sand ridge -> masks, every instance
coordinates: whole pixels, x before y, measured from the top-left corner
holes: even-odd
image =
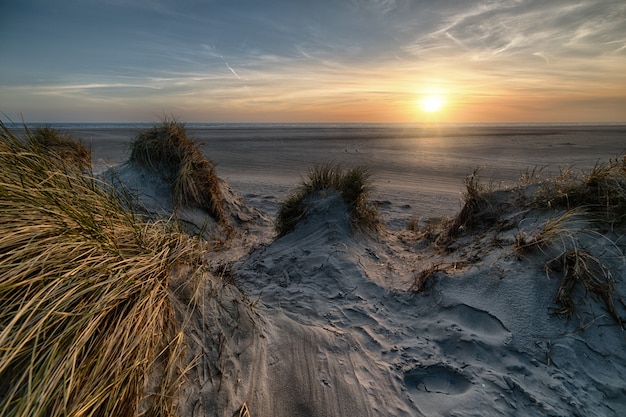
[[[251,221],[239,238],[222,251],[207,255],[207,264],[215,263],[214,273],[225,268],[233,280],[205,290],[220,295],[192,313],[193,319],[182,320],[188,324],[190,359],[198,358],[200,364],[192,367],[180,401],[182,415],[240,415],[244,403],[251,416],[295,416],[382,415],[408,416],[621,415],[626,409],[625,333],[598,300],[577,292],[578,311],[571,320],[554,315],[559,280],[546,272],[546,260],[555,255],[546,250],[521,254],[514,249],[520,232],[532,236],[551,214],[519,206],[524,191],[511,190],[494,193],[499,221],[491,224],[491,216],[474,230],[459,228],[459,233],[442,244],[425,225],[418,232],[384,227],[376,233],[365,233],[352,229],[347,208],[339,195],[328,191],[312,201],[305,218],[292,233],[274,239],[271,223]],[[582,222],[568,231],[582,245],[607,261],[617,283],[617,294],[625,294],[623,249],[619,231],[608,231],[605,236],[589,232]],[[383,218],[393,210],[395,216],[409,212],[392,199],[377,204]],[[410,291],[416,275],[431,269],[424,293]],[[245,197],[236,196],[235,218],[250,219]],[[276,197],[272,188],[257,188],[257,198]],[[385,191],[399,196],[405,188],[389,188]],[[618,313],[625,314],[623,301]],[[259,185],[272,180],[260,178]]]

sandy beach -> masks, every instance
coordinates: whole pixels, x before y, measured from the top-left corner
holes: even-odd
[[[590,170],[596,163],[621,155],[626,149],[626,128],[622,125],[610,126],[544,125],[516,126],[491,126],[479,125],[441,128],[314,128],[245,128],[215,129],[187,128],[189,137],[194,138],[207,158],[215,163],[217,172],[251,204],[273,216],[280,203],[313,165],[334,162],[346,167],[365,166],[372,172],[374,181],[373,198],[385,205],[385,214],[391,228],[403,228],[407,216],[413,215],[422,218],[453,215],[459,210],[464,178],[478,168],[482,178],[498,187],[505,187],[516,183],[527,170],[542,169],[542,176],[549,177],[568,167],[578,170]],[[96,169],[121,163],[127,159],[129,143],[141,129],[73,129],[68,131],[91,146]]]
[[[246,233],[246,241],[229,255],[209,256],[212,263],[225,262],[252,309],[243,321],[241,311],[221,330],[228,338],[218,359],[222,387],[192,391],[189,398],[200,398],[189,415],[231,415],[241,403],[249,407],[251,416],[290,416],[387,415],[403,416],[620,415],[626,408],[624,331],[589,297],[571,320],[555,315],[559,279],[552,279],[547,264],[569,245],[560,237],[554,247],[522,254],[514,248],[520,236],[536,234],[555,214],[518,207],[519,192],[506,191],[494,200],[501,219],[497,225],[463,235],[443,247],[427,243],[429,232],[411,233],[405,229],[411,218],[428,225],[429,218],[452,217],[460,213],[464,179],[478,167],[488,189],[507,189],[533,169],[550,178],[569,167],[584,172],[623,153],[624,128],[569,127],[502,130],[469,129],[466,136],[457,131],[400,132],[345,130],[331,138],[328,132],[287,131],[227,132],[188,129],[205,156],[216,163],[217,173],[244,201],[271,221]],[[327,195],[311,203],[305,222],[283,238],[275,239],[271,224],[280,204],[296,187],[312,165],[330,162],[349,167],[364,165],[372,171],[374,186],[372,197],[387,229],[374,237],[354,232],[346,221],[345,207],[337,196]],[[622,240],[617,230],[594,238],[576,221],[563,232],[575,245],[607,259],[618,294],[624,294]],[[132,132],[118,132],[112,147],[92,146],[95,161],[123,162],[121,135]],[[427,291],[416,293],[412,291],[419,277],[430,277]],[[624,304],[619,300],[618,311],[624,314]]]
[[[22,0],[1,2],[0,129],[0,417],[626,417],[626,1],[413,0],[281,1]]]
[[[215,163],[221,210],[176,204],[171,185],[158,173],[129,160],[129,144],[138,131],[114,129],[87,129],[70,131],[91,147],[95,174],[115,187],[136,193],[140,208],[156,219],[176,220],[184,230],[200,236],[209,248],[195,264],[168,266],[170,296],[186,350],[186,374],[175,403],[180,416],[329,417],[348,415],[371,416],[621,416],[626,412],[625,249],[623,222],[624,127],[552,126],[482,128],[435,131],[368,129],[280,129],[253,130],[186,129],[202,154]],[[337,179],[361,165],[370,169],[373,189],[366,204],[376,209],[381,223],[356,228],[353,209],[342,189],[308,187],[296,225],[277,234],[276,223],[286,198],[300,191],[312,166],[326,163]],[[467,177],[479,167],[480,178]]]

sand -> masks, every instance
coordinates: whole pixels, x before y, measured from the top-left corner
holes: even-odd
[[[190,131],[208,157],[218,164],[217,170],[237,200],[251,208],[244,215],[241,238],[222,251],[207,255],[207,264],[227,266],[234,284],[206,287],[213,295],[185,320],[192,354],[197,360],[180,399],[182,416],[240,416],[244,404],[252,417],[333,416],[355,415],[364,416],[620,416],[626,413],[626,342],[624,330],[610,317],[602,303],[579,291],[577,312],[570,320],[556,315],[555,295],[559,286],[558,271],[546,272],[546,262],[559,254],[546,250],[521,254],[513,249],[519,232],[531,235],[550,217],[545,212],[520,209],[518,190],[496,194],[501,222],[460,235],[443,247],[431,244],[428,233],[404,230],[407,219],[451,216],[459,211],[463,178],[481,165],[485,176],[506,187],[530,167],[550,165],[546,172],[571,163],[585,169],[622,152],[622,143],[593,143],[583,135],[561,141],[531,143],[518,138],[502,144],[477,136],[465,142],[424,139],[419,145],[407,137],[374,144],[364,139],[340,138],[333,142],[262,139],[203,140],[202,132]],[[377,234],[354,232],[349,223],[347,209],[338,194],[328,192],[314,200],[306,218],[293,232],[275,240],[270,220],[278,206],[311,164],[332,161],[348,166],[365,164],[373,170],[376,189],[373,195],[385,224]],[[592,234],[584,224],[571,225],[568,238],[605,260],[617,283],[616,292],[625,295],[623,237],[618,230]],[[100,141],[93,149],[97,170],[125,161],[123,131],[108,142]],[[148,196],[156,196],[149,181],[137,181],[138,173],[124,171],[124,177]],[[434,271],[423,293],[409,291],[417,275],[430,269]],[[624,302],[616,303],[621,315],[626,316]],[[103,132],[82,132],[86,140]]]
[[[330,129],[311,134],[303,133],[302,129],[239,130],[234,133],[217,129],[187,129],[189,137],[194,138],[205,155],[217,165],[217,173],[252,205],[274,217],[279,205],[312,165],[333,162],[345,167],[366,166],[373,175],[375,189],[372,198],[383,206],[387,226],[397,230],[404,228],[408,215],[423,218],[453,215],[459,211],[464,178],[478,168],[484,180],[503,187],[513,184],[528,170],[540,169],[545,178],[558,173],[560,169],[571,166],[578,170],[589,170],[599,161],[605,161],[626,151],[624,140],[626,130],[623,125],[599,127],[589,126],[544,127],[520,126],[431,128],[424,131],[412,129],[388,131],[384,129]],[[141,130],[135,129],[81,129],[70,131],[91,146],[96,169],[126,161],[129,141]]]

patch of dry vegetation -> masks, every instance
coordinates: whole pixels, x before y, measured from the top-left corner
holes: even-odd
[[[447,233],[450,238],[457,236],[463,230],[467,230],[486,220],[486,217],[494,217],[494,208],[492,195],[493,189],[492,185],[486,185],[481,179],[477,168],[471,175],[467,176],[464,180],[465,189],[463,197],[463,205],[461,210],[451,223]]]
[[[559,276],[560,282],[554,302],[558,305],[557,314],[572,318],[578,306],[587,297],[602,304],[610,316],[623,328],[626,320],[622,315],[626,303],[618,292],[612,268],[624,260],[623,250],[609,238],[609,234],[623,235],[623,227],[626,223],[626,157],[617,157],[606,163],[598,163],[589,171],[577,176],[570,167],[563,169],[555,178],[544,180],[540,178],[541,170],[533,169],[522,175],[519,188],[503,194],[480,180],[477,169],[464,180],[465,190],[462,211],[452,220],[442,219],[420,230],[416,221],[406,226],[417,234],[429,239],[436,247],[442,245],[448,250],[445,256],[450,257],[454,249],[463,248],[462,253],[469,254],[471,245],[485,245],[491,235],[491,242],[501,242],[497,236],[503,231],[517,228],[518,231],[510,242],[517,257],[539,260],[549,277]],[[414,277],[412,291],[423,292],[433,277],[442,272],[446,272],[445,262],[441,261],[418,272]],[[525,224],[525,220],[532,221],[533,225]]]
[[[515,237],[514,246],[515,250],[521,254],[537,249],[543,249],[553,244],[558,240],[566,239],[572,242],[576,239],[574,235],[589,221],[585,220],[586,211],[576,208],[555,214],[547,219],[536,233],[531,235],[522,231],[518,232]]]
[[[577,288],[583,288],[585,293],[593,297],[599,297],[604,303],[607,310],[620,326],[624,327],[624,320],[620,316],[615,306],[615,300],[620,298],[616,293],[615,281],[609,269],[598,257],[594,256],[587,250],[578,247],[574,247],[561,253],[556,257],[546,262],[546,272],[560,271],[562,278],[556,297],[556,301],[561,307],[557,313],[571,318],[576,308],[574,294]]]
[[[165,119],[162,123],[137,135],[131,146],[130,162],[159,176],[172,186],[174,203],[178,206],[191,206],[205,209],[225,230],[232,232],[232,227],[225,209],[225,203],[218,177],[216,176],[214,166],[200,151],[192,139],[188,139],[184,125],[173,120]]]
[[[545,221],[541,230],[531,236],[521,232],[516,236],[514,247],[518,253],[526,253],[536,249],[557,254],[545,262],[546,274],[551,275],[557,272],[561,277],[561,283],[554,301],[560,306],[557,313],[571,318],[576,310],[576,293],[587,295],[602,302],[610,315],[620,326],[624,327],[624,321],[616,307],[618,301],[624,305],[621,295],[617,292],[615,280],[607,263],[581,242],[579,235],[590,234],[600,236],[617,249],[617,245],[604,235],[604,231],[612,231],[626,223],[626,155],[612,159],[605,163],[597,162],[591,170],[577,174],[569,167],[562,169],[556,178],[541,181],[533,172],[533,183],[538,185],[530,204],[530,208],[535,208],[552,210],[555,214]]]
[[[168,288],[169,272],[175,265],[196,262],[200,255],[199,242],[160,223],[146,223],[118,199],[115,192],[88,173],[60,165],[38,146],[39,139],[19,140],[2,124],[0,154],[0,416],[173,416],[175,393],[179,384],[182,335],[177,328]]]
[[[429,266],[415,273],[413,277],[413,282],[410,287],[409,291],[420,293],[426,292],[433,278],[440,272],[444,272],[446,269],[441,263],[437,263]]]
[[[355,168],[344,171],[340,166],[333,164],[328,164],[314,167],[308,172],[307,177],[296,191],[283,202],[279,210],[275,224],[278,235],[282,236],[292,231],[295,227],[307,214],[307,198],[328,190],[333,190],[340,193],[350,212],[353,226],[364,229],[375,229],[379,223],[378,214],[374,206],[369,202],[368,197],[371,190],[370,173],[364,168]]]
[[[534,204],[541,207],[571,209],[583,207],[601,221],[611,225],[622,224],[626,223],[626,156],[619,156],[605,163],[599,162],[590,170],[579,175],[575,174],[571,168],[561,169],[561,174],[554,179],[540,182],[535,198]]]
[[[75,167],[81,170],[85,170],[91,168],[91,150],[84,145],[81,140],[77,139],[70,135],[62,133],[50,127],[37,128],[32,132],[28,132],[27,139],[32,147],[36,148],[40,152],[47,155],[54,160],[61,164]]]

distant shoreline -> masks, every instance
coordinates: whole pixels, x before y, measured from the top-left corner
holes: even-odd
[[[181,122],[187,129],[209,129],[213,130],[230,129],[350,129],[366,128],[371,129],[438,129],[481,128],[554,128],[570,127],[574,128],[589,127],[626,127],[626,121],[620,122],[552,122],[498,123],[354,123],[350,122],[342,123],[303,123],[229,122],[225,123],[215,122]],[[143,129],[155,126],[159,122],[24,122],[8,122],[4,124],[9,128],[14,129],[48,127],[59,129]]]

